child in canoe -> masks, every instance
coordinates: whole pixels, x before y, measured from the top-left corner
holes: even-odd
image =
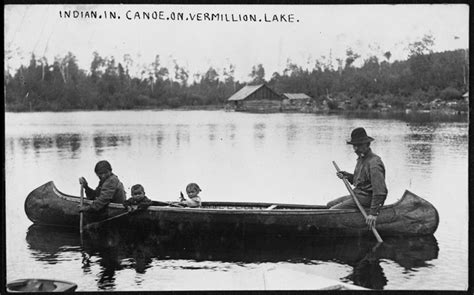
[[[186,207],[200,207],[201,205],[201,199],[198,193],[202,191],[201,190],[199,186],[195,183],[189,183],[186,188],[187,198],[185,198],[181,191],[180,194],[180,200],[179,204]]]
[[[137,184],[132,186],[131,191],[131,198],[128,199],[123,202],[124,207],[129,211],[140,210],[144,210],[149,207],[152,203],[150,199],[146,197],[145,193],[144,188],[141,184]]]

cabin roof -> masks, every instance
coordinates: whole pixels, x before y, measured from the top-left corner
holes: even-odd
[[[284,96],[289,99],[310,99],[312,98],[304,93],[283,93]]]
[[[469,91],[467,92],[464,94],[463,93],[463,98],[468,98],[469,96]]]
[[[236,101],[243,100],[259,89],[264,86],[264,84],[260,84],[258,85],[247,85],[242,88],[231,96],[228,100],[229,101]]]

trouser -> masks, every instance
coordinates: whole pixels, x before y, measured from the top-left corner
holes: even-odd
[[[345,196],[337,198],[327,203],[327,208],[332,209],[358,209],[357,205],[350,194],[349,196]],[[370,196],[358,195],[357,197],[359,201],[359,202],[366,210],[370,209],[371,203],[371,198]]]

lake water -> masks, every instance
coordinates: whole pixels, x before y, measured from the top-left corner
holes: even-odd
[[[372,288],[389,290],[394,289],[467,289],[468,283],[468,121],[459,118],[438,123],[428,118],[383,118],[305,114],[255,114],[219,111],[114,111],[107,112],[27,113],[6,113],[5,142],[6,214],[6,269],[7,281],[30,277],[53,278],[78,283],[78,291],[218,290],[305,289],[312,287],[302,277],[319,276]],[[407,189],[430,201],[439,211],[440,223],[434,236],[405,239],[388,239],[381,248],[373,249],[374,239],[318,241],[309,237],[293,240],[271,238],[241,239],[206,237],[177,237],[144,236],[119,233],[87,238],[81,247],[79,233],[32,225],[24,211],[24,200],[30,191],[51,180],[66,194],[79,195],[78,177],[84,176],[94,188],[98,181],[92,169],[97,161],[107,159],[127,189],[138,182],[144,186],[148,197],[155,200],[176,200],[189,182],[199,183],[203,200],[324,204],[333,198],[347,194],[345,186],[335,175],[332,159],[344,170],[353,171],[356,159],[351,146],[344,143],[352,129],[360,126],[365,127],[369,135],[375,138],[371,149],[384,160],[389,193],[386,204],[396,202]]]

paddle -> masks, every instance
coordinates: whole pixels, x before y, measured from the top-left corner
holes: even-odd
[[[342,179],[346,187],[353,199],[360,211],[365,219],[367,219],[367,215],[364,209],[361,205],[355,194],[352,189],[350,184],[346,178],[342,178]],[[383,241],[376,229],[375,226],[372,226],[372,231],[374,235],[379,243],[383,243]],[[337,171],[338,172],[340,172],[340,170],[335,161],[332,161],[333,164]]]
[[[88,255],[86,254],[84,250],[83,233],[83,213],[81,210],[80,215],[80,238],[82,259],[83,266],[88,266],[90,262]],[[80,184],[80,205],[81,209],[83,205],[84,193],[84,188],[82,184]]]
[[[83,205],[84,193],[84,189],[82,184],[80,184],[80,205],[81,209]],[[82,241],[83,229],[83,213],[81,210],[80,215],[80,231],[81,239]]]
[[[161,205],[174,207],[178,207],[182,208],[184,206],[177,204],[175,204],[170,202],[158,201],[152,200],[152,205]]]
[[[122,213],[106,219],[96,222],[90,223],[85,226],[86,229],[89,229],[93,227],[97,227],[102,224],[109,221],[116,219],[117,219],[124,216],[129,214],[130,213],[134,211],[128,211],[123,213]]]

